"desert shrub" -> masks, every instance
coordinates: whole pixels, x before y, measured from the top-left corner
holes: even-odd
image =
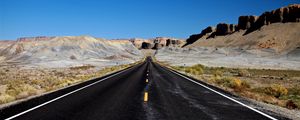
[[[184,69],[184,67],[182,66],[172,66],[172,68],[176,70],[183,71]]]
[[[264,93],[275,97],[278,98],[284,95],[287,95],[288,91],[288,89],[283,86],[278,84],[274,84],[274,85],[267,87],[266,86],[263,90]]]
[[[239,79],[234,79],[230,81],[229,87],[237,89],[237,88],[241,88],[242,84],[242,81]]]
[[[219,76],[213,76],[209,78],[209,82],[212,83],[218,83],[218,81],[222,78]]]
[[[192,66],[193,68],[204,69],[206,67],[200,64],[197,64]]]
[[[300,106],[296,104],[293,100],[288,100],[286,103],[286,108],[291,109],[295,109],[300,107]]]
[[[212,73],[214,76],[218,76],[222,77],[223,76],[223,72],[222,71],[217,69],[217,70],[212,71]]]
[[[205,67],[203,65],[199,64],[195,65],[186,67],[182,66],[172,66],[173,69],[186,72],[187,73],[193,74],[196,75],[200,75],[204,73],[204,70],[203,70]]]
[[[228,86],[228,85],[230,82],[232,78],[226,77],[224,78],[216,79],[216,83],[220,85]],[[216,78],[220,76],[214,76]]]
[[[11,96],[15,97],[17,99],[24,98],[31,95],[35,95],[36,94],[38,90],[34,87],[28,84],[18,84],[14,86],[10,85],[9,84],[6,92],[6,93]]]
[[[250,76],[250,72],[248,70],[244,69],[239,69],[238,72],[238,76],[245,77],[249,77]]]
[[[243,81],[237,78],[231,77],[225,77],[223,78],[222,78],[216,81],[217,84],[227,87],[232,88],[236,90],[241,90],[245,89],[250,88],[250,85],[245,81]]]
[[[203,66],[199,64],[191,67],[190,66],[191,72],[191,74],[198,75],[204,74],[203,73]]]
[[[195,69],[199,72],[198,73],[199,75],[204,73],[204,69],[203,71],[204,67],[202,65],[198,65],[198,67],[197,65]]]
[[[295,86],[288,89],[288,94],[291,95],[296,95],[300,96],[300,86],[298,85]]]
[[[67,69],[63,69],[33,70],[27,70],[8,73],[4,70],[0,70],[0,97],[0,104],[8,103],[15,100],[24,98],[44,92],[51,91],[63,87],[73,84],[77,82],[88,80],[93,77],[98,77],[114,71],[123,69],[131,66],[138,63],[133,63],[131,64],[123,65],[108,67],[95,72],[94,69],[90,70],[90,69],[96,67],[91,65],[86,65],[74,67]]]
[[[196,75],[200,75],[204,73],[203,72],[200,68],[200,70],[194,70],[193,69],[192,74]]]
[[[82,66],[70,67],[71,70],[87,70],[93,68],[95,68],[95,66],[91,65],[84,65]]]
[[[1,104],[13,101],[15,100],[15,97],[12,96],[7,94],[0,94],[0,104]]]
[[[191,73],[192,69],[189,67],[188,67],[183,70],[187,73]]]
[[[71,58],[69,59],[73,60],[78,59],[73,55],[69,57]]]
[[[294,86],[290,88],[288,88],[288,94],[279,98],[283,99],[288,100],[286,104],[286,107],[290,109],[293,109],[300,108],[300,87],[299,85],[295,85],[297,86]]]
[[[250,84],[246,81],[244,79],[241,84],[243,88],[251,88]]]

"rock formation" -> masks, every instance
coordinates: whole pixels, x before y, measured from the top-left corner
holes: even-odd
[[[192,44],[193,43],[204,36],[215,31],[215,28],[214,28],[210,26],[208,27],[203,30],[202,30],[200,34],[195,34],[190,36],[186,41],[186,43],[183,47],[189,44]]]
[[[219,23],[217,26],[215,35],[218,35],[216,36],[221,35],[225,35],[230,34],[234,32],[235,32],[235,25],[233,24]]]
[[[238,29],[240,30],[244,30],[248,29],[257,21],[258,17],[259,16],[240,16],[238,20]]]
[[[294,4],[286,7],[284,7],[274,10],[270,12],[266,12],[261,15],[250,27],[246,32],[245,34],[251,33],[252,32],[260,28],[265,25],[269,25],[269,24],[281,22],[281,23],[292,22],[300,22],[300,5],[298,4]]]
[[[156,50],[161,48],[165,46],[163,44],[155,43],[154,42],[154,46],[151,48]]]
[[[174,46],[182,44],[182,41],[179,40],[169,39],[166,41],[166,46],[170,46],[173,45]]]
[[[152,47],[151,43],[146,42],[142,42],[141,49],[151,49]]]
[[[55,37],[40,36],[39,36],[35,37],[22,37],[17,39],[17,41],[25,42],[28,41],[44,41],[49,40],[55,38]]]
[[[134,45],[141,49],[159,49],[163,47],[174,46],[182,46],[183,43],[184,45],[184,40],[174,39],[175,38],[159,37],[155,37],[157,38],[145,40],[139,41],[134,40],[130,40]],[[142,45],[137,45],[140,43]],[[138,47],[139,46],[141,47]]]
[[[245,35],[261,28],[262,26],[267,25],[274,23],[299,22],[300,22],[300,4],[294,4],[286,7],[284,7],[274,10],[270,12],[266,12],[259,16],[252,16],[254,15],[246,16],[240,16],[238,19],[238,25],[231,24],[221,23],[218,24],[215,31],[212,26],[211,28],[210,26],[205,29],[199,34],[194,34],[189,37],[186,41],[186,43],[183,47],[185,46],[193,43],[199,39],[205,36],[207,40],[209,38],[213,38],[216,36],[222,36],[234,33],[235,32],[241,30],[245,30],[247,31],[243,34]],[[209,37],[206,37],[208,34],[209,33]]]
[[[120,61],[120,60],[129,62],[133,60],[138,60],[142,54],[131,42],[127,41],[112,41],[93,37],[89,36],[65,36],[61,37],[39,37],[21,38],[16,41],[14,41],[9,44],[0,46],[0,61],[12,61],[20,63],[29,63],[36,64],[40,63],[48,67],[48,62],[54,63],[58,66],[68,66],[69,61],[71,61],[75,64],[81,64],[82,60],[86,62],[92,60],[113,60]]]

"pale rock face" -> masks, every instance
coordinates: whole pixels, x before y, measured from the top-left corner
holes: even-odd
[[[34,38],[23,38],[13,42],[9,45],[0,49],[0,54],[2,61],[7,62],[13,62],[34,64],[49,61],[65,61],[76,62],[80,61],[80,62],[92,60],[105,61],[121,61],[129,63],[141,59],[143,56],[141,52],[134,46],[133,46],[131,42],[114,42],[102,39],[97,39],[93,37],[87,36],[66,36],[64,37],[55,37],[38,39]]]
[[[185,42],[185,40],[178,39],[174,38],[160,37],[155,37],[157,38],[149,39],[132,39],[128,40],[131,41],[133,45],[140,49],[156,49],[154,50],[160,49],[164,47],[175,46],[181,47]]]

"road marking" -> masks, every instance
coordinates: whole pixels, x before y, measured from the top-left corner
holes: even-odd
[[[20,113],[5,119],[6,120],[11,120],[17,117],[27,113],[41,107],[46,105],[50,103],[60,99],[74,93],[86,88],[96,84],[103,81],[115,76],[120,74],[133,68],[132,66],[132,68],[125,70],[115,74],[102,79],[90,84],[75,90],[68,93],[60,96],[44,103],[29,109]]]
[[[145,92],[144,95],[144,102],[147,102],[148,100],[148,92]]]
[[[146,83],[148,83],[148,79],[146,79]]]
[[[250,109],[268,118],[272,120],[277,120],[277,119],[269,115],[258,110],[243,103],[239,101],[235,100],[235,99],[228,96],[213,89],[207,86],[197,82],[185,76],[173,71],[174,70],[169,70],[172,72],[190,81],[203,87],[224,97],[243,106],[248,108],[249,109]]]

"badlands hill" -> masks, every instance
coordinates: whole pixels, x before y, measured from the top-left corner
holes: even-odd
[[[204,47],[227,48],[234,48],[234,49],[249,53],[250,54],[255,54],[259,56],[264,56],[285,55],[291,53],[296,50],[300,49],[300,31],[299,33],[300,27],[300,23],[275,23],[265,26],[264,26],[259,30],[253,31],[253,32],[246,35],[242,35],[246,32],[245,30],[241,30],[233,33],[229,35],[222,36],[218,36],[214,38],[208,38],[210,39],[202,38],[198,39],[197,41],[190,45],[186,46],[186,48],[200,47]]]
[[[107,40],[92,37],[88,36],[67,36],[63,37],[39,37],[25,38],[21,38],[16,41],[1,41],[0,50],[0,62],[8,64],[9,63],[13,63],[17,64],[34,66],[55,67],[61,67],[79,65],[85,64],[100,65],[100,66],[122,64],[127,63],[131,63],[135,61],[139,60],[143,57],[140,51],[134,46],[129,42],[115,42]]]
[[[237,25],[233,24],[220,23],[215,27],[210,26],[204,29],[201,33],[192,35],[186,40],[186,44],[181,48],[165,48],[158,51],[156,55],[157,59],[162,61],[166,61],[171,64],[180,65],[184,65],[203,64],[209,66],[239,67],[246,68],[259,68],[282,69],[293,69],[300,70],[300,4],[294,4],[274,10],[266,12],[259,16],[239,16]]]
[[[249,50],[253,49],[261,51],[270,51],[271,55],[274,54],[278,55],[282,54],[286,54],[300,47],[300,34],[299,30],[300,26],[300,5],[294,4],[271,11],[266,12],[259,16],[252,16],[254,15],[246,16],[239,16],[237,25],[231,24],[221,23],[214,27],[209,26],[205,29],[199,34],[192,35],[187,41],[186,47],[188,48],[200,46],[211,47],[233,47],[240,48],[244,50]]]
[[[0,39],[0,51],[6,48],[13,43],[15,42],[13,41],[7,40],[3,40],[1,41]]]

